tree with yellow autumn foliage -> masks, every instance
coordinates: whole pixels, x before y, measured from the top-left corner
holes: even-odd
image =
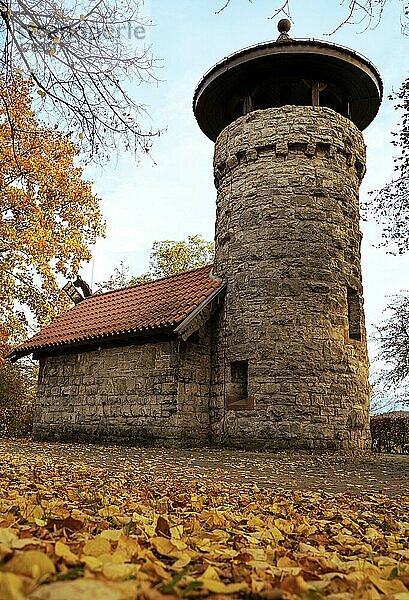
[[[214,259],[214,243],[203,239],[199,234],[188,236],[187,240],[180,240],[176,241],[170,240],[154,241],[151,251],[148,271],[140,275],[130,274],[128,266],[122,261],[119,266],[114,268],[114,273],[105,281],[97,284],[100,293],[166,277],[211,264]]]
[[[98,198],[93,194],[91,182],[82,179],[82,169],[75,165],[78,149],[69,138],[58,130],[58,126],[51,130],[37,120],[32,108],[32,83],[17,76],[10,86],[0,81],[0,339],[4,344],[9,336],[16,338],[25,331],[31,318],[41,324],[55,314],[65,301],[58,285],[58,276],[67,277],[78,272],[81,261],[91,260],[89,248],[104,231]]]

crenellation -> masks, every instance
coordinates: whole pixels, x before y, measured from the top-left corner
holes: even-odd
[[[218,317],[215,349],[212,402],[213,409],[211,424],[214,443],[235,445],[248,444],[248,432],[252,431],[253,443],[279,449],[287,437],[287,447],[317,447],[317,438],[321,448],[366,448],[369,439],[368,416],[368,366],[363,318],[362,323],[363,341],[351,341],[344,335],[348,325],[346,289],[353,286],[361,295],[360,246],[357,163],[363,169],[365,149],[361,134],[351,122],[332,110],[313,107],[284,107],[256,111],[235,121],[221,132],[216,144],[214,165],[222,175],[218,186],[215,271],[229,282],[224,309]],[[223,410],[228,375],[224,361],[247,359],[249,365],[248,394],[254,397],[255,411]],[[220,167],[225,157],[238,156],[241,147],[247,148],[246,159],[228,162],[232,168],[224,171]],[[287,120],[292,124],[287,133],[278,129],[277,123]],[[351,418],[361,435],[349,435]],[[362,408],[359,419],[351,415],[360,401]],[[249,149],[255,148],[254,161],[247,160]]]

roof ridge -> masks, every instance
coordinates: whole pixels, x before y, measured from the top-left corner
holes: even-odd
[[[112,290],[107,290],[109,291],[99,293],[95,292],[84,300],[97,296],[105,296],[109,294],[116,293],[123,290],[132,289],[136,287],[148,285],[162,281],[170,279],[179,277],[183,275],[208,268],[213,267],[213,263],[209,263],[200,267],[196,267],[191,269],[163,277],[137,283]]]

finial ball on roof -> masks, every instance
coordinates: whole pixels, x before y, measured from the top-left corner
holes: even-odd
[[[281,19],[278,23],[277,28],[278,26],[278,30],[281,34],[284,33],[288,33],[291,28],[291,22],[290,20],[285,18],[286,19]]]

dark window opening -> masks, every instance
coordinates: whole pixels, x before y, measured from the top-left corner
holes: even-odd
[[[231,123],[239,117],[252,111],[288,105],[305,106],[321,106],[330,108],[346,117],[350,117],[350,109],[348,99],[343,89],[338,85],[316,79],[279,75],[278,77],[266,78],[256,84],[245,82],[245,88],[239,84],[235,91],[224,107],[223,121]]]
[[[320,93],[320,104],[321,106],[330,108],[341,114],[343,113],[342,104],[338,98],[328,90],[325,90]]]
[[[361,310],[359,294],[358,294],[357,290],[348,287],[347,292],[348,313],[349,329],[349,338],[358,341],[362,341],[361,324]]]
[[[42,384],[43,382],[44,373],[45,363],[44,359],[40,359],[39,363],[38,380],[38,384]]]
[[[245,410],[254,410],[254,397],[250,397],[248,394],[248,360],[243,361],[230,362],[230,381],[227,382],[226,397],[225,396],[226,408],[229,410],[236,410],[240,411]]]
[[[248,397],[248,361],[237,361],[231,363],[231,396],[235,398],[236,401],[242,400]]]
[[[290,105],[292,100],[292,95],[290,86],[286,85],[287,86],[282,86],[280,90],[280,105],[284,106],[285,105]]]

